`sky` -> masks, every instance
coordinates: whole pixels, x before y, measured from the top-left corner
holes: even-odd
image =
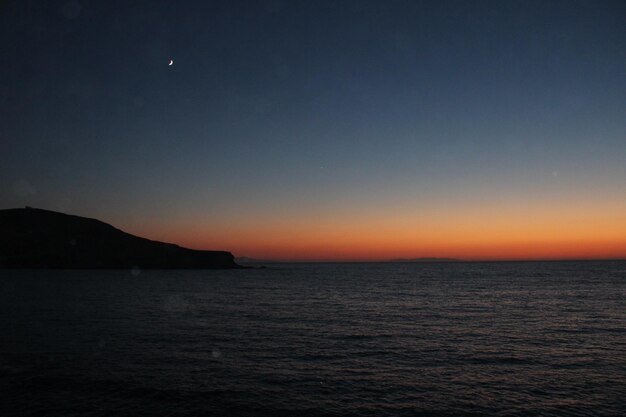
[[[626,258],[626,4],[622,1],[139,1],[4,1],[0,2],[0,176],[0,208],[31,206],[97,218],[133,234],[194,248],[230,250],[237,256],[286,260],[373,260],[394,258],[451,257],[466,259],[527,259]]]

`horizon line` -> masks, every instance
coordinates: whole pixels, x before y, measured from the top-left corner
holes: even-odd
[[[235,262],[250,263],[418,263],[501,263],[528,262],[626,262],[626,257],[610,258],[533,258],[511,259],[445,259],[405,260],[383,259],[374,260],[358,259],[333,260],[325,259],[260,259],[244,257],[239,257],[235,256]]]

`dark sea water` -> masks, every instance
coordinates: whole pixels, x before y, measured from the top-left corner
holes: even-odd
[[[626,262],[538,262],[534,263],[278,264],[266,269],[218,271],[0,271],[0,416],[357,416],[626,416]]]

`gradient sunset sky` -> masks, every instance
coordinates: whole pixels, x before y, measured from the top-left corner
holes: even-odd
[[[97,218],[134,234],[195,248],[228,250],[239,256],[289,260],[369,260],[408,257],[450,257],[476,259],[626,258],[626,2],[620,1],[377,1],[0,1],[0,43],[4,58],[0,70],[0,208],[31,206]]]

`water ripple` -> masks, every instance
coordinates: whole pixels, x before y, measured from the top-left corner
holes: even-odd
[[[315,264],[277,265],[261,270],[221,271],[145,271],[137,277],[123,271],[0,271],[0,385],[2,389],[1,416],[108,416],[112,415],[189,416],[619,416],[626,414],[626,263],[614,262],[379,264]]]

